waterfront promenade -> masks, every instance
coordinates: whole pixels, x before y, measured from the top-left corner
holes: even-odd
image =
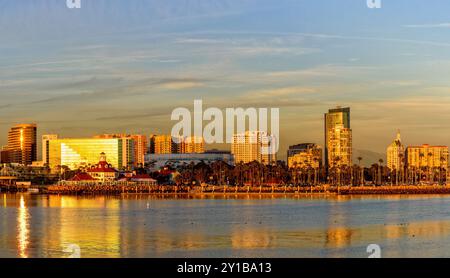
[[[132,194],[175,194],[198,195],[208,194],[211,195],[236,194],[271,194],[284,195],[307,194],[326,194],[349,195],[380,195],[435,194],[450,194],[450,186],[434,185],[418,185],[414,186],[410,185],[404,186],[360,186],[356,187],[344,186],[339,187],[326,185],[312,187],[308,186],[253,186],[199,186],[195,187],[191,186],[169,186],[155,185],[151,186],[139,185],[107,186],[103,185],[51,185],[47,186],[32,187],[35,189],[39,189],[39,193],[46,194],[77,195],[109,195]],[[2,187],[1,192],[25,192],[28,190],[18,189],[11,187]]]

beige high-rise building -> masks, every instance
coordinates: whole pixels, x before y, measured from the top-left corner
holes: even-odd
[[[352,130],[348,128],[344,127],[344,124],[335,125],[335,126],[329,130],[328,135],[328,150],[327,148],[328,165],[330,168],[336,166],[352,166]]]
[[[392,170],[400,170],[404,164],[405,152],[404,148],[402,144],[401,139],[400,132],[398,132],[397,135],[396,139],[387,147],[387,153],[386,151],[387,157],[387,167]]]
[[[180,143],[177,144],[177,152],[180,153],[186,153],[184,154],[193,153],[204,153],[205,151],[205,142],[203,138],[202,137],[198,137],[190,136],[192,137],[180,138]]]
[[[156,154],[171,154],[176,153],[178,152],[177,147],[171,135],[152,135],[150,139],[150,147],[152,151]]]
[[[8,163],[16,163],[26,165],[31,165],[33,161],[37,160],[37,124],[19,124],[12,127],[8,133],[8,144],[6,149],[8,154]]]
[[[274,151],[276,137],[269,135],[265,132],[257,131],[248,131],[243,134],[235,134],[232,139],[232,144],[231,149],[234,156],[235,163],[241,163],[239,162],[247,163],[255,161],[265,164],[269,164],[276,161],[276,155]]]
[[[50,134],[46,135],[43,135],[42,138],[42,163],[45,165],[49,166],[49,142],[52,140],[56,140],[58,139],[58,135],[54,134]]]
[[[418,169],[423,167],[436,168],[448,168],[448,161],[449,151],[447,146],[432,146],[425,144],[421,146],[408,146],[406,152],[406,159],[408,167],[414,167]]]
[[[337,156],[342,156],[341,161],[344,162],[345,160],[345,165],[351,165],[352,146],[350,120],[350,108],[344,108],[339,107],[329,110],[324,116],[324,127],[325,143],[324,148],[325,166],[326,168],[333,167],[329,164],[335,163],[332,160],[336,161]],[[336,138],[342,138],[342,142],[337,142],[336,140],[341,141]],[[333,136],[333,140],[331,140],[330,136]],[[329,156],[333,154],[333,157]],[[332,145],[334,146],[332,150]]]

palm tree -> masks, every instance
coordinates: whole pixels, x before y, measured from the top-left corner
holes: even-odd
[[[356,159],[358,160],[358,165],[360,169],[361,173],[360,174],[360,181],[362,187],[364,184],[364,169],[365,168],[361,167],[361,162],[363,159],[364,158],[360,156]]]
[[[382,175],[383,169],[383,165],[382,165],[384,161],[382,160],[384,159],[380,159],[378,160],[379,164],[379,172],[378,170],[379,184],[382,185],[383,183]]]

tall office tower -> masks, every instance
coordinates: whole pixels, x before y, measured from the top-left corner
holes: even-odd
[[[330,163],[331,159],[336,160],[336,157],[330,157],[330,147],[332,144],[336,144],[335,139],[332,143],[330,140],[330,134],[336,135],[337,128],[339,127],[339,132],[349,133],[351,138],[350,115],[350,108],[344,108],[338,107],[334,109],[330,109],[325,115],[324,120],[325,153],[325,166],[327,169],[330,167]],[[350,159],[349,161],[351,165],[351,160],[352,144],[351,140],[347,140],[348,145],[344,145],[340,144],[342,149],[350,150]],[[347,152],[342,154],[348,157]]]
[[[26,165],[31,165],[33,161],[37,161],[37,128],[36,124],[20,124],[12,127],[8,134],[8,143],[7,148],[9,159],[9,163],[16,163]]]
[[[314,168],[318,168],[322,166],[322,148],[316,144],[310,143],[301,144],[290,146],[287,152],[288,166],[289,168],[296,167],[307,167],[309,166]]]
[[[341,125],[336,125],[329,131],[328,136],[328,153],[327,151],[328,159],[328,167],[341,166],[352,166],[352,130],[348,128],[345,128],[343,124],[339,124]]]
[[[387,147],[387,167],[392,170],[400,170],[404,164],[403,163],[402,158],[403,160],[405,154],[405,150],[402,144],[401,139],[400,132],[398,131],[396,139]]]
[[[265,132],[257,131],[248,131],[242,134],[235,134],[232,139],[232,144],[231,149],[234,156],[235,163],[241,163],[239,162],[247,163],[257,161],[266,165],[276,161],[276,154],[274,151],[276,143],[275,140],[277,139],[273,136],[269,135]]]
[[[94,138],[103,139],[111,139],[116,138],[131,139],[134,141],[133,148],[133,158],[134,156],[133,166],[137,166],[141,165],[143,166],[145,162],[145,156],[148,152],[148,141],[146,136],[145,135],[135,134],[130,135],[124,134],[104,134],[100,135],[94,136]]]
[[[189,136],[191,137],[180,138],[180,143],[176,144],[177,146],[177,152],[180,153],[204,153],[205,151],[205,142],[203,138],[201,137]]]
[[[153,146],[155,155],[156,154],[171,154],[176,153],[178,152],[177,148],[177,144],[174,141],[171,135],[153,135],[151,138],[151,145]]]
[[[49,144],[50,140],[54,140],[58,139],[58,135],[54,134],[50,134],[48,135],[43,135],[42,138],[42,160],[43,164],[48,166],[49,164]]]
[[[438,168],[448,169],[449,150],[447,146],[432,146],[425,144],[421,146],[408,146],[406,150],[406,155],[407,167],[410,168],[422,169],[427,168],[429,169]]]

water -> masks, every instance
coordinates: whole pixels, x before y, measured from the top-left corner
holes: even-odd
[[[381,247],[382,257],[450,257],[450,196],[392,196],[288,197],[276,198],[255,196],[227,197],[208,197],[196,199],[168,198],[140,195],[121,197],[84,197],[19,194],[15,195],[0,194],[0,257],[62,257],[77,256],[77,249],[66,250],[70,245],[79,247],[80,257],[369,257],[366,249],[369,244],[377,244]]]

